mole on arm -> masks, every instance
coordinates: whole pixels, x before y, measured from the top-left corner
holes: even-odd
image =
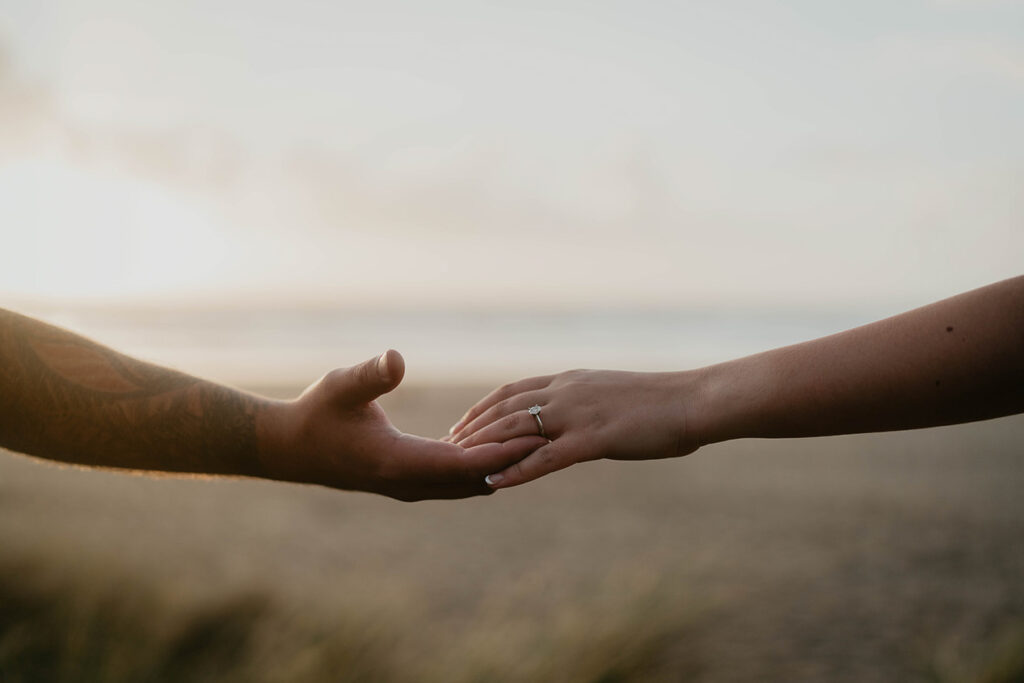
[[[951,326],[947,326],[946,329],[947,333],[949,333],[953,332],[954,328]]]

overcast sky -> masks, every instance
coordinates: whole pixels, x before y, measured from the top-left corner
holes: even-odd
[[[915,1],[517,2],[138,2],[133,0],[0,2],[0,176],[0,293],[9,298],[383,302],[395,305],[756,304],[825,305],[924,301],[1021,273],[1024,254],[1024,3]]]

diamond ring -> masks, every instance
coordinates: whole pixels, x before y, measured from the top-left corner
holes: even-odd
[[[548,438],[544,428],[544,426],[540,416],[541,409],[540,405],[535,404],[528,409],[528,413],[536,420],[539,430],[541,436],[546,439]]]

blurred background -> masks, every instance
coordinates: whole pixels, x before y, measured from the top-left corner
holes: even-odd
[[[69,327],[137,356],[258,391],[290,397],[323,372],[395,347],[407,356],[407,384],[384,402],[399,428],[436,436],[497,382],[574,367],[684,369],[826,334],[1020,273],[1024,244],[1024,7],[996,0],[472,3],[15,1],[0,0],[0,305]],[[722,445],[676,463],[591,464],[485,501],[407,506],[364,496],[253,482],[158,480],[58,469],[6,454],[0,461],[0,672],[2,680],[143,680],[326,680],[1018,680],[1024,670],[1024,510],[1020,503],[1024,422],[1008,420],[897,435]]]
[[[1024,156],[1024,11],[1016,3],[937,1],[898,3],[552,3],[478,6],[474,3],[247,3],[6,2],[0,15],[0,235],[0,292],[11,305],[77,326],[133,351],[228,380],[319,371],[395,346],[408,354],[411,380],[480,373],[491,379],[585,365],[685,367],[831,331],[1017,274],[1024,246],[1019,197]],[[625,325],[609,324],[608,315],[626,315]]]

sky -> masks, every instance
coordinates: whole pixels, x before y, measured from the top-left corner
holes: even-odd
[[[458,307],[673,306],[832,306],[922,303],[1020,273],[1024,247],[1024,3],[979,0],[632,2],[338,2],[51,0],[46,3],[0,0],[0,295],[9,300],[291,303]]]

